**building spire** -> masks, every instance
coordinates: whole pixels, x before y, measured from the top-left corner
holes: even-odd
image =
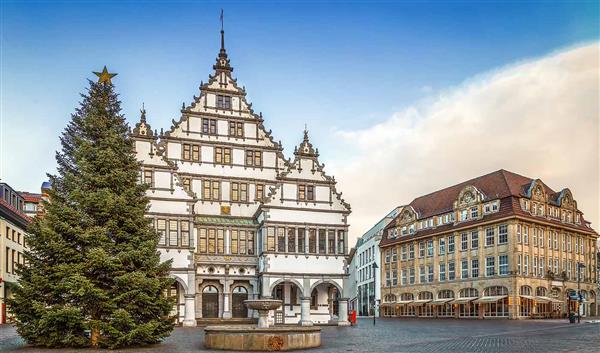
[[[221,45],[219,53],[217,59],[217,63],[212,67],[216,70],[225,71],[229,71],[230,73],[234,69],[230,66],[230,62],[227,55],[225,47],[224,30],[224,13],[222,8],[221,10],[220,20],[221,22],[221,32],[220,30],[221,38]]]

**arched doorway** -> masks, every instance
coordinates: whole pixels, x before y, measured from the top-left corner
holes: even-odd
[[[247,289],[242,286],[238,286],[233,289],[232,296],[232,316],[235,318],[246,318],[248,315],[248,308],[244,305],[244,301],[248,299],[248,294]]]
[[[276,282],[272,288],[272,297],[275,299],[282,300],[283,304],[279,309],[274,312],[275,316],[275,324],[292,324],[296,323],[300,320],[301,310],[300,304],[302,295],[302,290],[295,281],[288,280],[285,280]]]
[[[209,285],[204,288],[202,292],[202,314],[203,318],[218,318],[219,314],[219,294],[217,289],[215,286]]]
[[[327,323],[333,320],[338,320],[339,308],[340,288],[332,282],[317,282],[317,284],[313,285],[311,292],[311,320],[316,323]]]

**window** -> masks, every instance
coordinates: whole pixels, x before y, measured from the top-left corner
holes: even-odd
[[[508,226],[506,225],[500,225],[498,229],[498,244],[506,244],[508,241]]]
[[[220,181],[203,180],[203,199],[206,200],[220,200]]]
[[[468,233],[464,232],[465,233],[461,233],[461,251],[466,251],[468,248]]]
[[[197,230],[199,235],[198,245],[199,253],[207,253],[207,232],[206,228],[201,228]]]
[[[395,268],[392,272],[392,284],[393,286],[397,286],[398,282],[398,273],[396,269]]]
[[[479,276],[479,260],[477,259],[472,259],[471,262],[471,277],[474,278],[480,277]]]
[[[181,178],[184,190],[189,191],[191,191],[191,177],[187,176],[182,176]]]
[[[231,155],[232,153],[231,148],[227,147],[215,147],[214,150],[215,151],[214,160],[216,164],[232,164],[232,160]]]
[[[231,97],[229,96],[221,95],[217,95],[216,107],[218,108],[225,109],[231,109]]]
[[[477,249],[478,247],[479,242],[478,241],[478,231],[472,231],[471,234],[471,249]]]
[[[517,258],[517,273],[520,274],[522,273],[522,256],[520,253]]]
[[[202,133],[205,134],[209,134],[216,135],[217,133],[217,128],[216,119],[214,119],[202,118]]]
[[[328,230],[327,233],[327,253],[330,254],[335,254],[335,230]],[[392,261],[397,261],[396,249],[394,247],[393,252],[394,260]]]
[[[425,244],[424,242],[420,242],[419,245],[419,258],[424,258],[425,256]]]
[[[346,254],[345,243],[345,231],[343,230],[338,230],[338,239],[337,250],[338,254]]]
[[[508,275],[508,255],[501,255],[498,257],[499,269],[499,275]]]
[[[529,227],[527,226],[523,226],[523,240],[524,244],[528,245],[529,243]]]
[[[454,235],[452,235],[448,237],[448,252],[449,254],[454,253],[455,249],[455,239]]]
[[[455,263],[453,262],[449,262],[448,265],[448,280],[454,280],[455,278]]]
[[[259,201],[263,199],[264,197],[264,184],[256,184],[255,191],[255,200]]]
[[[229,124],[229,136],[236,137],[244,137],[244,126],[243,122],[236,122],[230,121]]]
[[[309,229],[309,253],[316,253],[316,229]]]
[[[428,271],[428,282],[433,282],[434,276],[434,270],[432,265],[428,265],[427,267]]]
[[[525,255],[524,258],[524,266],[523,273],[524,275],[528,275],[529,273],[529,255]]]
[[[326,252],[326,230],[324,229],[319,229],[318,232],[318,250],[319,254],[325,254]]]
[[[494,232],[494,228],[490,227],[486,228],[486,246],[490,246],[494,245],[494,240],[495,236]]]
[[[410,243],[409,246],[409,258],[410,260],[414,259],[414,243]]]
[[[476,218],[478,217],[478,208],[476,207],[472,207],[471,210],[471,218],[475,219]]]
[[[305,245],[305,229],[303,228],[298,228],[297,231],[297,251],[300,253],[304,253],[306,252]]]
[[[248,166],[258,167],[262,167],[262,151],[252,150],[246,150],[246,154],[245,165]]]
[[[240,202],[247,202],[248,200],[248,184],[246,183],[231,182],[231,201]]]
[[[553,233],[553,248],[556,250],[560,249],[558,247],[558,234],[555,230]]]
[[[275,227],[267,227],[267,251],[275,251]]]
[[[403,261],[407,259],[407,247],[406,245],[402,245],[401,250],[401,260],[403,260]]]
[[[521,243],[522,241],[522,228],[521,224],[517,224],[516,231],[517,243]]]
[[[438,255],[443,256],[441,255],[445,255],[445,238],[441,238],[438,240],[439,246],[439,251]]]
[[[153,187],[154,186],[153,179],[153,171],[151,170],[144,170],[144,179],[143,181],[144,183],[149,185],[149,187]]]
[[[402,269],[401,272],[401,285],[406,285],[407,281],[407,276],[406,269]]]
[[[409,282],[410,284],[414,284],[415,282],[415,271],[414,267],[411,267],[409,270]]]
[[[538,228],[532,228],[532,234],[533,246],[536,247],[538,246],[538,236],[537,238],[538,232]]]
[[[439,264],[439,281],[445,281],[446,279],[446,264]]]
[[[538,274],[538,257],[536,256],[532,256],[533,263],[532,266],[532,272],[533,276],[537,276]]]
[[[314,186],[312,185],[307,185],[306,188],[306,200],[313,201],[314,201]]]
[[[544,230],[542,229],[538,229],[538,245],[543,248],[545,243],[544,240]]]
[[[468,214],[468,210],[466,209],[462,210],[461,209],[460,216],[460,220],[463,221],[467,220]]]
[[[187,221],[181,221],[180,226],[180,228],[181,246],[186,247],[190,246],[190,234],[189,227],[190,223]]]
[[[544,275],[544,271],[545,257],[541,256],[539,261],[538,264],[539,264],[539,268],[538,275],[539,277],[543,277]]]
[[[461,278],[464,279],[468,278],[469,276],[468,260],[462,260],[461,263]]]
[[[425,266],[421,265],[419,268],[419,283],[426,283],[426,277]]]
[[[230,253],[233,254],[238,254],[239,250],[239,231],[237,230],[231,230],[230,235]]]
[[[277,227],[277,251],[280,252],[285,252],[285,228],[283,227]]]
[[[156,228],[157,232],[159,235],[159,244],[162,245],[166,245],[166,220],[164,219],[158,219]]]
[[[433,256],[434,249],[433,248],[433,240],[428,240],[427,243],[427,256],[429,257]]]
[[[217,254],[224,254],[224,229],[217,229]]]
[[[488,256],[490,257],[486,257],[486,276],[491,276],[495,275],[495,258],[492,256]]]
[[[185,160],[191,160],[191,145],[189,144],[183,144],[182,155],[182,159]]]

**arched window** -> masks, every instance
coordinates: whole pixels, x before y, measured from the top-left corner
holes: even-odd
[[[433,299],[433,295],[432,292],[420,292],[418,295],[419,300],[427,300],[427,299],[431,300]]]
[[[401,300],[404,301],[414,300],[414,295],[411,293],[402,293],[401,296]]]
[[[547,296],[547,289],[544,287],[537,287],[536,290],[536,296],[540,296],[544,297]]]
[[[506,287],[500,286],[493,286],[491,287],[487,287],[484,291],[484,296],[499,296],[508,295],[508,290]]]
[[[460,290],[459,295],[461,297],[466,298],[470,298],[479,297],[479,294],[477,289],[475,288],[464,288]]]
[[[203,289],[203,293],[218,293],[218,292],[217,288],[211,285],[208,286],[207,286]]]
[[[396,301],[396,296],[393,294],[386,294],[384,298],[384,302],[391,303]]]
[[[247,294],[245,293],[247,293],[247,289],[245,287],[241,286],[238,286],[233,289],[233,293]]]
[[[520,295],[524,295],[531,296],[532,290],[533,289],[529,286],[521,286],[520,289]]]
[[[438,299],[441,299],[454,298],[454,292],[450,290],[443,290],[438,293]]]

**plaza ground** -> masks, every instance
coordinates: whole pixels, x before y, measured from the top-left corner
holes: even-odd
[[[584,319],[581,324],[569,324],[564,320],[503,320],[403,319],[394,318],[390,319],[378,319],[374,327],[371,319],[360,319],[356,327],[341,327],[323,326],[322,331],[322,347],[309,351],[314,353],[323,352],[529,352],[600,352],[600,323],[589,323],[589,319]],[[203,328],[186,328],[178,327],[163,343],[151,346],[111,351],[106,352],[211,352],[203,348]],[[73,352],[70,350],[33,348],[25,345],[12,326],[3,325],[0,329],[0,352],[25,352],[51,353]]]

